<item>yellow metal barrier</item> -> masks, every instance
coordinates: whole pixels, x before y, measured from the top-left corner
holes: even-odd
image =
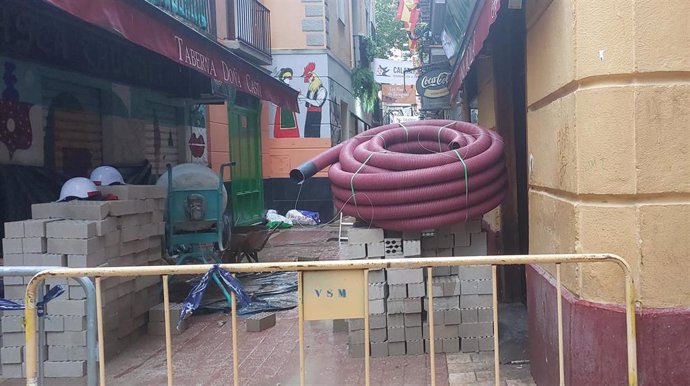
[[[305,386],[304,320],[364,318],[365,333],[364,342],[369,342],[368,303],[368,270],[388,268],[427,268],[428,277],[432,277],[432,268],[439,266],[492,265],[493,299],[493,314],[495,385],[500,385],[498,314],[496,269],[498,265],[539,264],[556,264],[558,326],[559,384],[564,385],[564,365],[561,287],[561,263],[588,263],[613,262],[621,267],[625,275],[628,385],[637,386],[637,365],[635,319],[635,292],[630,267],[621,257],[611,254],[564,254],[560,255],[531,255],[416,258],[376,260],[353,260],[310,262],[227,264],[220,266],[231,273],[293,271],[298,272],[299,354],[300,358],[300,384]],[[173,372],[169,308],[168,275],[197,274],[206,273],[212,265],[184,265],[177,266],[120,267],[108,268],[85,268],[81,269],[57,268],[41,272],[32,278],[27,287],[25,316],[26,322],[26,383],[30,386],[37,385],[36,306],[36,294],[39,284],[47,278],[95,277],[98,327],[100,385],[105,385],[105,368],[103,338],[103,321],[101,305],[101,277],[159,276],[163,278],[165,318],[165,331],[168,385],[173,385]],[[350,297],[344,307],[323,307],[313,306],[313,299],[305,296],[305,287],[312,287],[321,280],[336,280],[343,278],[343,289],[354,282],[363,287],[355,290],[360,296]],[[231,312],[234,386],[239,386],[237,331],[236,312]],[[434,328],[429,328],[430,360],[430,385],[435,386],[435,367]],[[429,325],[433,327],[433,298],[432,283],[429,279],[427,289],[428,303],[431,307],[429,314]],[[370,385],[369,345],[365,343],[365,385]],[[323,270],[323,276],[310,274]],[[235,297],[232,295],[232,308],[235,309]],[[351,271],[361,271],[361,277]],[[338,275],[348,273],[344,278]]]

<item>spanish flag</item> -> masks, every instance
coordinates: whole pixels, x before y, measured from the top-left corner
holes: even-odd
[[[399,4],[397,13],[395,19],[402,21],[407,29],[412,32],[418,21],[419,17],[419,11],[417,7],[419,0],[399,0]]]

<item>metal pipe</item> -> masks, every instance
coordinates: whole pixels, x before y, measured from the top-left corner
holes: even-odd
[[[430,358],[431,378],[431,386],[436,386],[435,367],[435,331],[434,318],[433,295],[433,270],[430,266],[427,269],[427,286],[428,308],[428,315],[429,337]]]
[[[169,286],[169,275],[163,275],[163,284],[164,306],[165,335],[166,349],[166,359],[167,381],[168,386],[173,386],[173,374],[172,351],[171,327],[170,322]]]
[[[364,348],[365,370],[365,386],[370,386],[370,331],[369,320],[370,322],[369,313],[369,299],[368,270],[363,270],[364,280],[364,290],[363,288],[364,296]]]
[[[97,325],[98,339],[99,343],[98,347],[99,353],[99,382],[100,386],[105,386],[105,364],[104,341],[104,331],[102,310],[103,308],[102,299],[102,295],[101,276],[95,278],[96,298],[96,305]]]
[[[497,269],[496,265],[491,265],[492,273],[492,287],[493,325],[494,357],[495,386],[500,386],[500,362],[499,339],[499,335],[498,304]]]
[[[85,291],[87,312],[86,318],[87,330],[87,384],[90,386],[96,386],[97,382],[97,345],[95,315],[95,289],[92,282],[86,277],[72,277],[72,279],[78,282]],[[43,266],[6,266],[0,268],[0,276],[19,276],[23,277],[34,276],[43,271],[57,267]],[[25,304],[29,303],[25,299]],[[43,383],[43,378],[39,378]]]

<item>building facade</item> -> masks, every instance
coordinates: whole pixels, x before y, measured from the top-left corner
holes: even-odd
[[[499,233],[498,249],[505,253],[584,253],[607,252],[621,255],[632,268],[636,293],[639,384],[685,384],[690,377],[686,363],[690,352],[683,337],[690,327],[689,241],[686,236],[690,231],[690,141],[685,130],[690,117],[689,6],[687,2],[612,1],[608,2],[560,0],[527,1],[478,1],[466,10],[466,17],[445,5],[437,9],[442,19],[464,27],[459,39],[442,41],[446,48],[456,44],[451,91],[453,106],[445,113],[453,118],[476,119],[481,126],[496,130],[505,137],[511,189],[503,205],[484,219]],[[562,268],[564,317],[566,384],[620,384],[627,377],[624,310],[623,272],[613,264],[574,264]],[[558,384],[558,373],[554,266],[526,266],[526,301],[529,315],[530,367],[538,385]]]
[[[257,106],[258,124],[251,133],[252,143],[248,146],[236,146],[237,140],[232,133],[232,117],[228,120],[225,106],[210,107],[209,120],[211,143],[211,163],[214,168],[229,160],[237,163],[233,168],[232,192],[236,195],[236,171],[244,167],[237,161],[249,157],[257,161],[261,168],[252,168],[253,174],[250,178],[255,181],[262,181],[261,187],[254,185],[254,191],[262,190],[263,206],[253,208],[254,216],[245,216],[245,219],[253,219],[265,209],[277,209],[281,214],[296,207],[320,212],[323,219],[330,219],[334,212],[326,171],[299,186],[289,179],[289,171],[315,155],[365,129],[371,123],[371,116],[361,111],[359,104],[352,92],[351,72],[359,58],[354,46],[359,44],[360,35],[370,35],[373,27],[373,10],[371,2],[343,0],[332,1],[264,0],[261,5],[270,11],[270,61],[261,63],[270,75],[299,92],[299,112],[292,112],[267,101]],[[261,149],[255,156],[241,153],[255,152],[257,146]],[[258,2],[258,0],[234,2],[236,3]],[[240,219],[244,223],[252,222]]]

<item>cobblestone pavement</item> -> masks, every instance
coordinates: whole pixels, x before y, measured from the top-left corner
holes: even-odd
[[[457,353],[457,354],[446,354],[450,386],[495,386],[493,353]],[[504,365],[500,366],[501,385],[510,386],[536,386],[530,374],[529,365]]]

